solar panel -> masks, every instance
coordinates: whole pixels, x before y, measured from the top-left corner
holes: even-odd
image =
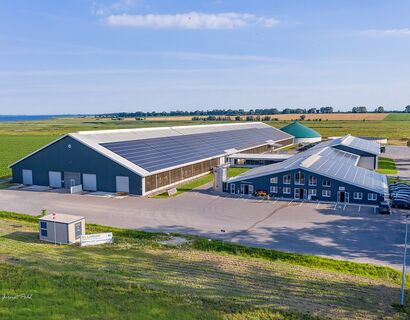
[[[274,128],[252,128],[231,130],[171,136],[118,142],[102,143],[101,145],[131,162],[150,172],[166,168],[217,156],[224,154],[226,150],[234,148],[240,150],[254,147],[265,144],[267,140],[279,140],[288,138],[288,135],[279,131]]]

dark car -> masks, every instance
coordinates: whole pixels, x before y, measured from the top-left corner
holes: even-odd
[[[384,201],[385,202],[381,202],[379,206],[379,213],[382,214],[391,214],[391,211],[390,206],[388,202]]]
[[[396,197],[398,198],[393,199],[392,202],[392,207],[395,208],[402,208],[406,209],[410,208],[410,201],[406,198]]]

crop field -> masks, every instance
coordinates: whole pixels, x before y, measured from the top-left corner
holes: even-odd
[[[235,320],[250,319],[407,319],[409,309],[400,310],[397,306],[400,274],[392,269],[316,257],[284,253],[261,249],[256,249],[194,237],[187,237],[188,243],[178,246],[172,246],[161,244],[169,235],[150,233],[91,225],[87,225],[87,232],[113,232],[115,244],[95,247],[61,246],[38,241],[37,218],[0,211],[0,294],[3,298],[0,302],[0,319],[80,319],[85,315],[90,319],[227,319]]]

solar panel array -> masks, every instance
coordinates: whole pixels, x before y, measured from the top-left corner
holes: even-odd
[[[232,130],[194,134],[170,136],[157,138],[135,140],[105,143],[101,143],[102,146],[148,171],[152,172],[166,168],[181,165],[192,162],[225,154],[225,150],[234,148],[240,150],[254,147],[260,145],[265,144],[267,140],[278,140],[290,137],[271,127],[265,127],[263,128],[249,128],[238,130]]]

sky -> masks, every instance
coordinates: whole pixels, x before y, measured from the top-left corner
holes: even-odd
[[[44,0],[1,0],[0,5],[0,114],[62,114],[184,110],[223,108],[301,108],[333,106],[335,110],[347,111],[356,106],[367,106],[369,110],[382,105],[386,110],[401,109],[410,104],[410,0],[251,0],[74,0],[66,1]]]

